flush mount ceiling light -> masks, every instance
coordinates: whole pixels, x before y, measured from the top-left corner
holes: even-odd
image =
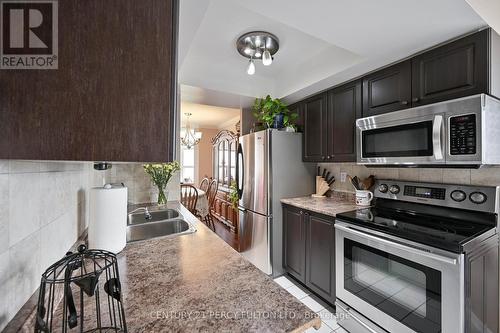
[[[255,60],[262,60],[263,66],[268,66],[272,64],[273,56],[279,49],[279,41],[277,37],[271,33],[260,31],[253,31],[245,34],[239,37],[236,43],[237,50],[243,57],[249,58],[249,62],[247,68],[247,74],[252,75],[255,73]]]
[[[187,117],[185,129],[181,130],[181,144],[187,148],[187,149],[191,149],[192,148],[200,142],[202,136],[202,132],[197,132],[193,129],[191,128],[189,118],[192,114],[190,113],[185,113],[186,117]]]

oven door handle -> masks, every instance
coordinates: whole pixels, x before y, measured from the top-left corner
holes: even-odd
[[[436,160],[442,160],[443,158],[442,143],[443,115],[435,115],[433,122],[432,137],[433,148],[434,158]]]
[[[364,232],[336,223],[335,227],[345,232],[370,240],[374,241],[403,250],[407,251],[414,254],[434,260],[446,263],[446,264],[455,265],[457,264],[457,259],[449,258],[439,255],[433,253],[429,253],[423,250],[407,245],[405,245],[379,237],[371,235],[371,234]]]

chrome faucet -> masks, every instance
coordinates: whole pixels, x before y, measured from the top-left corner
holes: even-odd
[[[148,220],[152,219],[152,216],[149,211],[147,207],[140,207],[136,209],[129,213],[133,213],[141,210],[144,210],[145,215],[145,219]]]

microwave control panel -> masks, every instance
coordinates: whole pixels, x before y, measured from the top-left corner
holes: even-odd
[[[468,115],[464,115],[452,117],[449,118],[450,126],[450,155],[463,155],[476,154],[476,114],[470,114]]]

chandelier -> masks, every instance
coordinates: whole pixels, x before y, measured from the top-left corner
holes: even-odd
[[[268,66],[272,64],[273,60],[273,55],[279,50],[279,41],[277,37],[271,33],[260,31],[252,31],[241,36],[237,39],[236,46],[239,53],[243,56],[250,59],[247,68],[247,74],[252,75],[255,73],[255,64],[254,60],[258,60],[261,59],[264,66]]]
[[[181,144],[187,148],[187,149],[191,149],[192,148],[199,143],[202,136],[202,132],[197,132],[193,129],[191,129],[189,118],[192,114],[190,113],[185,113],[186,118],[187,117],[185,129],[181,129]]]

